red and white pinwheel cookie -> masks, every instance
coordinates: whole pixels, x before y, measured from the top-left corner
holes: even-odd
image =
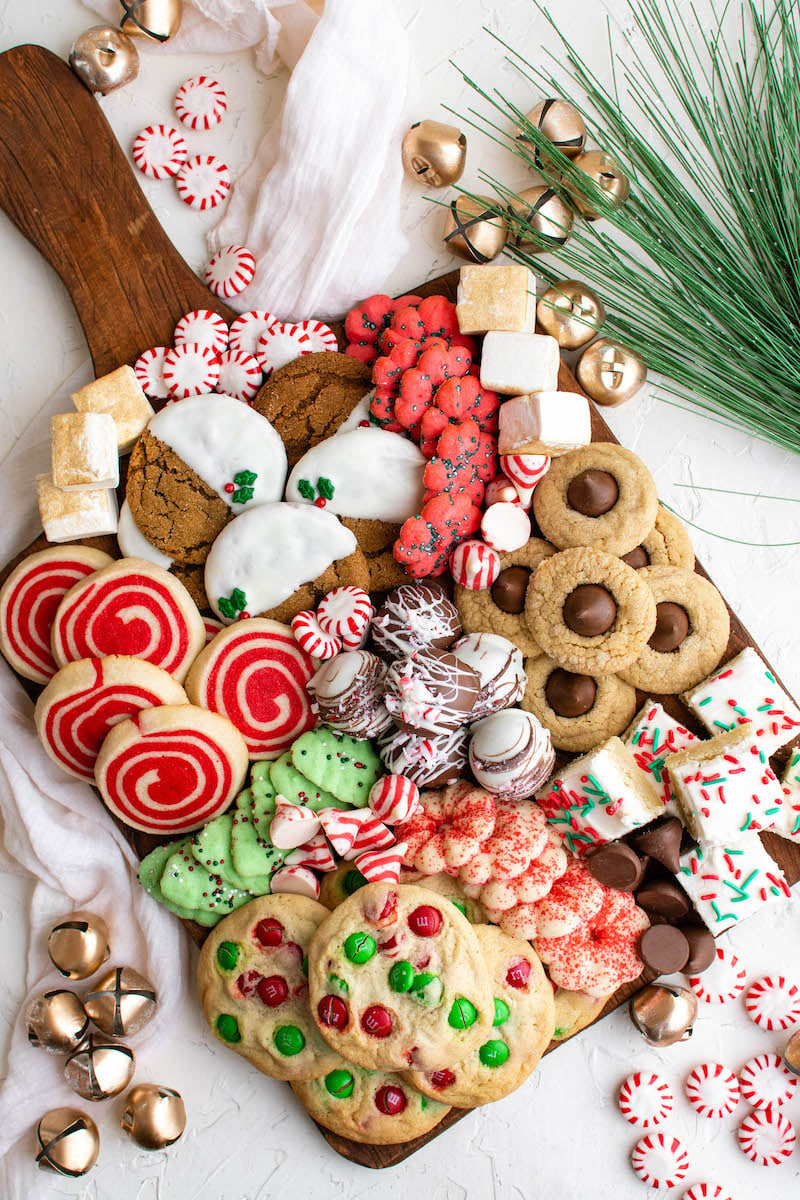
[[[585,991],[594,996],[608,995],[623,983],[637,978],[644,966],[638,952],[640,936],[649,926],[649,920],[643,911],[637,907],[632,894],[605,889],[605,901],[597,914],[564,938],[537,938],[533,946],[548,969],[552,981],[559,986],[575,991]]]
[[[443,872],[453,874],[473,857],[494,831],[496,815],[494,796],[464,780],[455,783],[440,792],[435,791],[423,792],[421,798],[421,808],[405,822],[396,827],[397,838],[406,842],[408,846],[403,862],[426,876]]]

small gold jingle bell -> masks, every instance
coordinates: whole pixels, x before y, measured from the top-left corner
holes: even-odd
[[[72,980],[84,979],[95,973],[110,954],[108,926],[100,916],[84,911],[78,911],[70,914],[53,927],[48,939],[48,952],[53,965],[66,977]]]
[[[800,1028],[791,1035],[783,1053],[783,1061],[787,1068],[796,1075],[800,1075]]]
[[[65,989],[54,989],[35,998],[29,1006],[26,1016],[27,1039],[36,1048],[41,1048],[51,1053],[67,1053],[75,1049],[86,1036],[89,1026],[89,1021],[83,1005],[77,995]]]
[[[443,241],[451,250],[469,261],[484,264],[496,257],[506,244],[508,233],[507,222],[493,211],[493,202],[487,197],[474,198],[461,194],[450,203],[446,218],[443,233]]]
[[[94,1121],[87,1115],[73,1108],[63,1107],[48,1111],[40,1120],[37,1127],[37,1135],[39,1146],[36,1162],[40,1169],[48,1170],[60,1175],[71,1177],[79,1177],[87,1173],[96,1162],[99,1150],[99,1133]]]
[[[587,138],[587,130],[582,116],[572,104],[560,98],[545,98],[527,114],[526,120],[535,127],[560,151],[571,159],[575,159],[584,149]],[[537,147],[534,158],[537,166],[542,167],[541,152]],[[518,139],[524,141],[530,141],[523,132]]]
[[[569,350],[576,349],[584,345],[594,337],[605,320],[605,310],[601,300],[591,288],[577,280],[560,280],[547,289],[538,302],[537,309],[538,322],[545,333],[555,337],[560,347]]]
[[[64,1076],[67,1083],[73,1090],[85,1099],[95,1102],[110,1098],[123,1090],[130,1082],[134,1069],[134,1056],[129,1047],[91,1033],[86,1040],[68,1057],[64,1069]]]
[[[547,184],[522,190],[508,208],[509,216],[510,240],[516,248],[528,248],[543,252],[566,243],[572,230],[574,217],[571,209],[554,189]]]
[[[402,159],[405,172],[413,178],[424,181],[428,185],[436,188],[454,184],[462,175],[466,161],[467,143],[465,135],[457,128],[434,120],[426,119],[412,125],[404,136],[402,144]]]
[[[631,1020],[648,1044],[659,1047],[665,1047],[687,1039],[691,1037],[698,1006],[697,998],[690,990],[672,985],[649,984],[630,1000],[629,1011]]]
[[[165,1086],[146,1082],[133,1087],[126,1097],[125,1106],[120,1123],[123,1130],[137,1145],[146,1150],[160,1150],[172,1144],[180,1138],[184,1131],[186,1123],[186,1111],[181,1095],[175,1090]]]
[[[138,36],[145,39],[163,43],[178,32],[182,17],[182,0],[119,0],[123,14],[120,24],[123,31],[130,36]]]
[[[92,1022],[106,1034],[118,1037],[135,1034],[152,1018],[156,1008],[156,993],[151,983],[131,967],[117,967],[102,976],[87,995],[84,1002],[85,1010]]]
[[[602,407],[615,407],[630,399],[641,389],[647,378],[647,368],[641,357],[633,351],[610,338],[605,337],[597,340],[584,351],[577,365],[577,379],[593,401]]]
[[[91,92],[106,95],[134,80],[138,76],[139,60],[137,48],[126,33],[112,26],[97,25],[85,30],[72,45],[68,59],[71,69]]]
[[[584,172],[604,194],[609,208],[613,210],[625,203],[630,193],[630,183],[619,164],[602,150],[592,150],[580,154],[574,161],[574,166]],[[570,195],[575,206],[582,215],[590,220],[598,219],[602,214],[592,201],[591,197],[584,194],[569,180],[565,178],[563,182]]]

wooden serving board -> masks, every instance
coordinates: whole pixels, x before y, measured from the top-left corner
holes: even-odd
[[[34,244],[59,275],[82,323],[97,376],[136,359],[147,346],[171,344],[175,324],[186,311],[208,307],[230,322],[235,314],[209,292],[174,249],[146,200],[98,104],[64,62],[41,46],[19,46],[0,55],[0,205],[28,240]],[[453,1109],[430,1134],[397,1146],[365,1146],[320,1129],[330,1145],[342,1156],[372,1169],[395,1165],[470,1113]],[[764,834],[765,844],[792,884],[800,880],[800,845]],[[733,612],[725,661],[748,645],[759,648]],[[442,293],[454,300],[459,272],[455,271],[414,289],[421,295]],[[619,989],[598,1019],[627,1001],[650,977],[646,976]],[[685,724],[703,732],[676,697],[661,697],[664,707]],[[597,410],[592,411],[593,441],[617,441]],[[48,545],[43,535],[0,571],[0,585],[20,559]],[[124,829],[141,858],[158,840]],[[559,376],[560,390],[582,392],[571,373],[563,364]],[[118,557],[116,541],[111,537],[86,541]],[[207,931],[187,921],[192,937],[200,944]],[[33,699],[41,689],[22,679]],[[342,342],[342,323],[332,326]]]

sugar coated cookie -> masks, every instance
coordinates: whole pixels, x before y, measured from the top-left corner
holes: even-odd
[[[120,655],[103,658],[83,659],[69,663],[56,673],[38,699],[34,715],[38,735],[46,752],[68,773],[93,782],[96,759],[103,741],[111,728],[144,709],[162,705],[180,705],[188,702],[185,691],[167,672],[145,660]]]
[[[25,678],[45,685],[59,668],[51,649],[51,631],[54,618],[61,601],[75,583],[111,564],[111,557],[101,551],[81,545],[64,545],[43,550],[24,558],[11,572],[0,590],[0,650],[13,669]]]
[[[95,780],[107,807],[127,825],[149,832],[168,835],[196,829],[223,811],[241,788],[248,766],[247,747],[241,735],[226,718],[189,704],[180,706],[168,705],[147,709],[133,719],[126,719],[112,729],[103,743],[95,767]]]
[[[532,632],[525,614],[525,598],[530,582],[538,567],[548,558],[557,552],[553,546],[539,538],[531,538],[520,550],[500,555],[499,570],[489,587],[479,590],[457,586],[454,590],[454,599],[465,633],[494,633],[507,637],[526,657],[540,654],[541,650]]]
[[[140,559],[121,559],[74,585],[59,604],[52,626],[52,650],[58,665],[84,658],[101,658],[117,654],[142,658],[165,670],[181,683],[191,663],[205,643],[205,630],[202,618],[184,586],[164,569]]]
[[[306,687],[314,672],[312,661],[295,639],[289,627],[268,619],[252,618],[240,621],[220,632],[195,660],[186,679],[187,693],[192,703],[226,716],[244,737],[251,759],[273,759],[284,753],[298,737],[316,724]]]
[[[663,565],[680,567],[686,570],[693,570],[695,565],[694,551],[685,526],[670,510],[659,504],[654,527],[638,546],[622,556],[624,561],[635,569],[651,565]]]

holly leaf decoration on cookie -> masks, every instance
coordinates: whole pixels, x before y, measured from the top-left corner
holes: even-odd
[[[240,487],[233,493],[232,498],[233,502],[243,504],[253,499],[254,493],[254,488],[250,486]]]
[[[248,470],[244,470],[237,473],[234,477],[234,483],[241,487],[253,485],[258,476],[255,472]]]
[[[218,600],[218,609],[222,616],[232,620],[236,618],[237,614],[245,611],[247,603],[246,596],[243,590],[239,588],[234,588],[230,597],[220,597]]]
[[[317,482],[317,489],[319,496],[327,500],[333,499],[335,489],[331,480],[325,477],[320,477]]]
[[[298,490],[305,499],[313,500],[315,496],[315,490],[312,484],[308,480],[302,479],[298,482]]]

